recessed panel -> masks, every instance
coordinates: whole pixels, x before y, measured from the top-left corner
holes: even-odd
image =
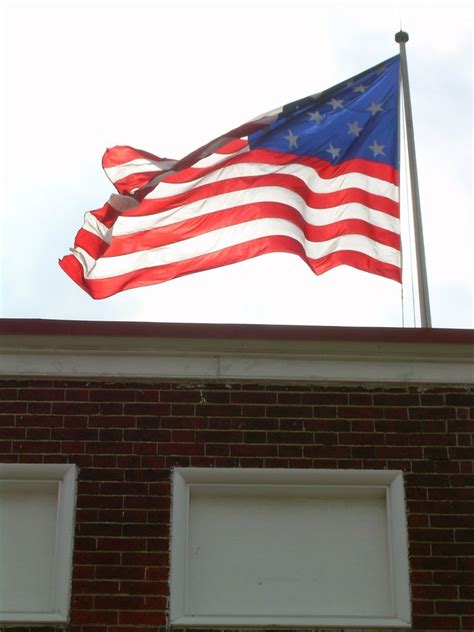
[[[0,486],[0,610],[4,612],[51,612],[53,607],[54,570],[57,521],[58,483],[36,483],[29,481],[5,483]]]
[[[195,615],[238,615],[244,612],[249,616],[384,616],[393,612],[390,578],[386,502],[384,497],[363,495],[347,496],[334,495],[314,496],[264,494],[260,492],[257,496],[220,492],[214,495],[207,492],[201,495],[198,487],[190,494],[188,549],[187,613]]]

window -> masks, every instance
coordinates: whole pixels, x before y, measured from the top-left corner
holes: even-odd
[[[62,623],[67,621],[69,610],[73,539],[73,524],[75,501],[76,469],[74,465],[51,464],[0,464],[0,623],[8,624],[33,623]]]
[[[410,612],[407,544],[402,473],[397,471],[224,469],[178,468],[174,471],[172,521],[170,621],[175,626],[333,626],[410,627]]]

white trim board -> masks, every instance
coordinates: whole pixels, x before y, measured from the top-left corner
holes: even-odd
[[[54,336],[2,336],[0,340],[0,378],[48,378],[140,380],[206,380],[365,383],[413,383],[474,384],[474,367],[472,345],[439,343],[351,341],[329,341],[321,340],[299,341],[140,337]]]

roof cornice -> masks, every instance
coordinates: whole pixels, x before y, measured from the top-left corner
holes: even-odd
[[[122,380],[148,380],[152,379],[349,382],[455,383],[464,384],[474,382],[474,332],[470,330],[442,329],[419,329],[206,324],[109,322],[6,319],[0,321],[0,376],[19,378],[62,378]]]

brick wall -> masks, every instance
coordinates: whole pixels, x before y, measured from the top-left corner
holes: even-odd
[[[443,386],[352,387],[348,386],[166,383],[154,384],[47,381],[0,381],[0,462],[76,463],[79,467],[78,492],[70,632],[130,632],[165,629],[168,598],[168,543],[171,469],[175,466],[228,467],[337,468],[402,469],[405,473],[412,590],[413,630],[474,630],[474,580],[473,419],[474,395],[471,388]]]

